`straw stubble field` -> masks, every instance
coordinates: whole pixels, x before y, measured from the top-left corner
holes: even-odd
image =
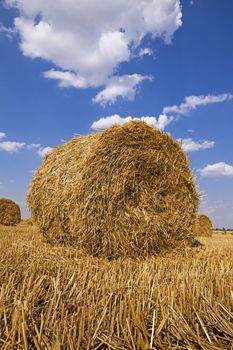
[[[128,349],[140,350],[149,349],[232,349],[233,332],[232,325],[232,290],[233,234],[215,234],[211,237],[198,238],[205,245],[198,248],[192,248],[158,257],[152,257],[145,260],[127,258],[110,260],[85,256],[82,252],[70,247],[57,246],[52,247],[45,243],[35,227],[26,225],[20,225],[16,227],[0,227],[0,348],[4,350],[13,349],[117,349],[121,350]]]

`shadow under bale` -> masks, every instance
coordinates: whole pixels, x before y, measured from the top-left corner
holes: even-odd
[[[89,135],[76,137],[55,149],[47,155],[35,175],[28,194],[28,203],[33,219],[49,243],[63,243],[77,246],[89,254],[111,258],[122,256],[144,256],[182,245],[187,241],[192,240],[193,230],[199,199],[199,195],[190,169],[188,160],[179,143],[163,132],[138,121],[133,121],[120,126],[114,126],[104,131]]]

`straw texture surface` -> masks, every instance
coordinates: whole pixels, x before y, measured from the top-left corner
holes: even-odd
[[[17,224],[21,221],[21,216],[20,207],[13,201],[9,199],[5,198],[0,198],[0,224],[8,226],[13,226]]]
[[[34,224],[32,219],[30,218],[25,218],[27,219],[22,219],[19,223],[19,225],[33,226],[33,224]]]
[[[207,236],[212,236],[213,232],[213,227],[212,222],[208,216],[203,214],[197,214],[195,226],[195,235],[198,236],[204,236],[209,237]]]
[[[122,256],[144,256],[157,253],[164,249],[169,249],[192,239],[196,213],[199,202],[199,195],[190,169],[188,160],[180,145],[168,135],[141,122],[133,121],[120,126],[114,126],[102,132],[74,138],[63,145],[55,148],[52,152],[47,155],[34,177],[28,195],[28,203],[33,219],[43,233],[48,242],[74,245],[85,250],[89,254],[111,258]]]

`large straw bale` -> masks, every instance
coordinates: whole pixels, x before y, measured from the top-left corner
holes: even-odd
[[[213,227],[211,219],[206,215],[202,214],[197,214],[196,218],[195,227],[195,235],[198,236],[206,236],[204,237],[212,236],[213,232]]]
[[[5,198],[0,198],[0,224],[8,226],[13,226],[19,223],[21,219],[21,214],[19,205],[17,204],[13,201],[9,199]]]
[[[71,244],[82,248],[88,253],[98,256],[112,257],[125,256],[144,256],[157,253],[162,249],[174,247],[192,239],[192,230],[199,201],[199,197],[187,158],[179,144],[166,134],[139,121],[133,121],[120,126],[114,126],[102,132],[74,138],[63,145],[55,148],[52,152],[47,155],[34,177],[28,195],[28,203],[33,219],[49,242]]]

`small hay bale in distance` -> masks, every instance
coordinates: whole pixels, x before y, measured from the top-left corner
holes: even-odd
[[[206,215],[202,214],[197,214],[196,218],[195,227],[195,235],[198,236],[203,236],[208,237],[212,236],[213,232],[213,227],[211,219]]]
[[[10,199],[4,198],[0,198],[0,224],[7,226],[13,226],[17,224],[21,221],[21,214],[19,205]]]
[[[162,250],[181,245],[193,238],[193,227],[199,202],[199,195],[190,169],[188,160],[179,143],[163,132],[139,121],[132,121],[123,125],[114,126],[104,131],[84,136],[76,137],[62,145],[57,147],[47,155],[33,178],[28,196],[28,203],[33,219],[49,242],[54,243],[62,243],[74,245],[93,255],[111,258],[122,256],[145,256],[158,253]]]
[[[19,223],[19,225],[28,226],[33,226],[33,222],[32,218],[24,218],[26,219],[22,219]]]

